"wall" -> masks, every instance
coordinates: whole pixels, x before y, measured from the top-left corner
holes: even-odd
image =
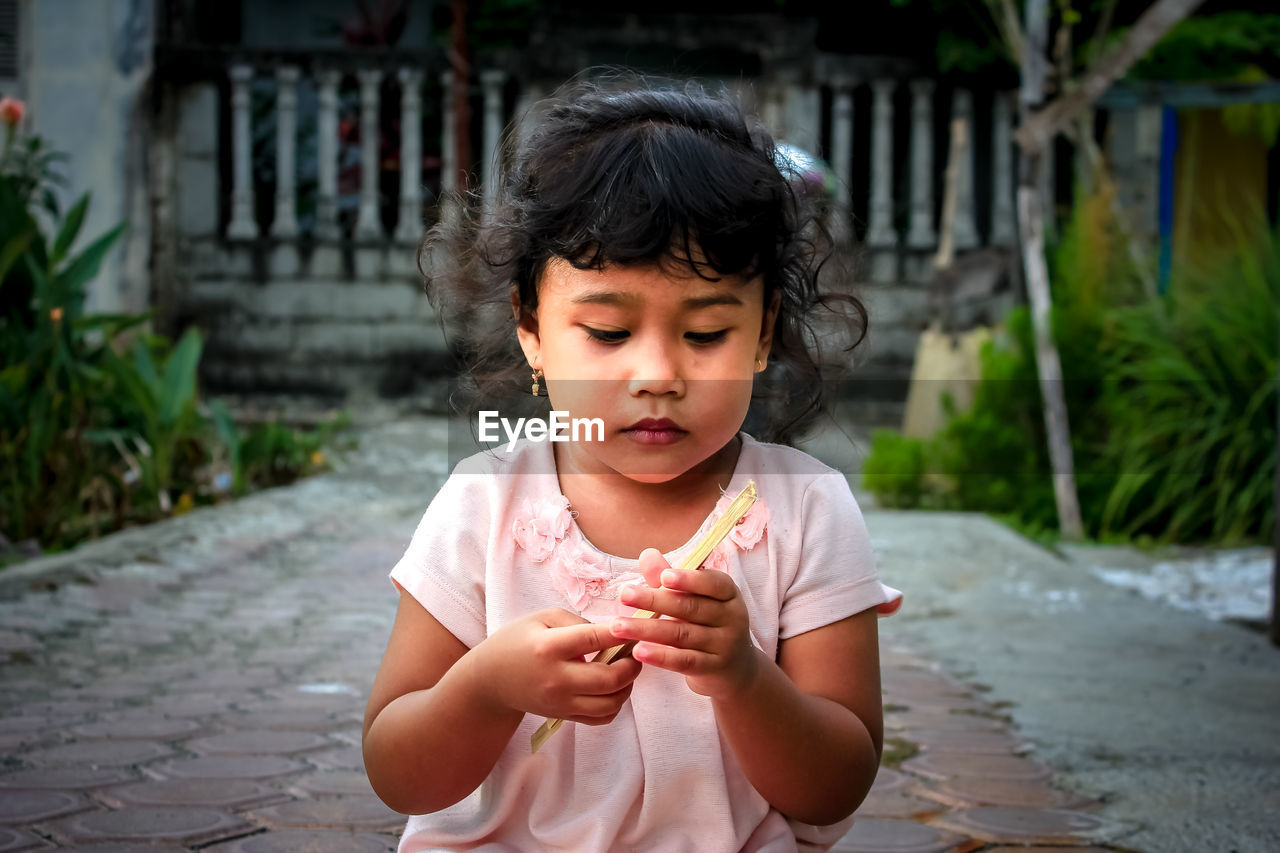
[[[32,130],[46,138],[52,148],[70,155],[62,170],[68,181],[63,196],[64,207],[88,190],[93,196],[78,244],[79,248],[125,219],[131,226],[105,259],[102,275],[89,286],[87,310],[142,312],[149,307],[150,216],[146,175],[149,133],[148,88],[152,69],[154,0],[26,0],[20,8],[25,45],[23,76]]]

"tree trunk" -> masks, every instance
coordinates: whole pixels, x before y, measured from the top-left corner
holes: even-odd
[[[1044,217],[1038,179],[1042,165],[1043,145],[1034,148],[1023,143],[1020,161],[1018,188],[1019,239],[1035,334],[1037,371],[1039,379],[1060,531],[1065,540],[1082,539],[1083,531],[1074,477],[1074,469],[1060,360],[1052,337],[1051,316],[1052,299],[1044,248]],[[1045,51],[1048,28],[1047,0],[1026,0],[1026,31],[1022,61],[1022,84],[1020,94],[1023,127],[1034,120],[1036,110],[1043,99],[1046,64]]]
[[[1138,19],[1120,42],[1091,65],[1075,85],[1034,116],[1027,116],[1014,135],[1023,150],[1042,151],[1051,140],[1095,101],[1175,25],[1202,4],[1205,0],[1157,0]],[[1038,4],[1040,0],[1028,0],[1028,30],[1031,30],[1031,7]],[[1025,76],[1028,57],[1024,56],[1023,68]]]
[[[1044,248],[1044,224],[1038,177],[1041,165],[1039,156],[1024,153],[1021,159],[1020,182],[1017,195],[1020,233],[1026,284],[1031,307],[1035,337],[1037,373],[1041,390],[1056,504],[1061,534],[1066,540],[1077,541],[1083,538],[1083,529],[1075,483],[1068,414],[1065,402],[1063,377],[1059,355],[1052,336],[1050,286]]]

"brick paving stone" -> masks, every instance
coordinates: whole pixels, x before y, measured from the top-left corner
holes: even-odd
[[[187,853],[188,847],[176,847],[172,844],[141,844],[136,841],[129,841],[123,844],[114,844],[109,842],[105,844],[77,844],[72,847],[60,847],[59,850],[73,850],[77,853]]]
[[[973,836],[986,841],[1024,844],[1105,843],[1133,831],[1137,827],[1086,812],[1072,810],[1005,807],[977,807],[951,812],[935,821],[936,825]]]
[[[128,700],[149,697],[155,694],[156,690],[152,685],[117,683],[109,683],[59,689],[53,692],[53,696],[59,699],[92,701],[105,700]]]
[[[13,709],[19,714],[44,718],[55,717],[73,717],[101,711],[106,707],[103,702],[97,702],[73,700],[43,701],[18,705]]]
[[[0,789],[81,790],[138,780],[138,773],[119,767],[64,767],[60,768],[33,768],[0,775]]]
[[[149,706],[149,710],[166,717],[188,718],[193,717],[201,718],[211,715],[225,712],[231,707],[228,699],[214,694],[190,693],[163,697],[156,700]]]
[[[1006,732],[1011,724],[1003,718],[964,713],[906,711],[885,713],[884,723],[886,728],[898,730],[915,729],[953,731],[977,731]]]
[[[196,753],[231,755],[262,754],[288,755],[333,745],[333,741],[318,733],[281,730],[246,730],[226,732],[185,741],[182,746]]]
[[[992,704],[983,700],[969,697],[944,695],[928,696],[906,696],[899,693],[887,692],[883,700],[886,704],[903,705],[914,712],[928,714],[953,714],[959,712],[968,712],[974,715],[995,714],[996,710]]]
[[[926,799],[902,792],[893,792],[883,793],[873,792],[868,794],[855,813],[857,817],[876,818],[908,818],[916,820],[926,820],[942,813],[945,809],[938,801]]]
[[[253,828],[239,818],[226,812],[204,808],[141,807],[83,813],[69,817],[48,825],[51,832],[70,841],[177,842],[188,845],[201,844],[243,834]]]
[[[1030,750],[1031,745],[1004,732],[990,732],[931,730],[912,730],[908,739],[918,744],[923,751],[993,754],[1006,754],[1024,753]]]
[[[156,759],[173,755],[173,750],[164,744],[148,741],[90,740],[92,741],[75,742],[24,753],[17,756],[26,763],[42,766],[80,766],[119,767],[143,764]]]
[[[1024,758],[990,755],[975,755],[956,753],[924,753],[903,761],[901,770],[929,779],[942,780],[955,776],[1026,781],[1045,781],[1051,776],[1050,770],[1044,766]]]
[[[149,768],[164,776],[174,778],[229,778],[260,779],[284,776],[307,769],[306,765],[285,756],[203,756],[194,758],[174,759],[155,765]]]
[[[237,810],[271,804],[289,798],[284,792],[247,779],[215,779],[175,779],[155,780],[98,790],[97,796],[121,806],[204,806]]]
[[[1036,845],[1030,853],[1114,853],[1112,849],[1093,846],[1052,846]],[[1002,846],[998,847],[982,847],[982,853],[1028,853],[1028,848],[1024,846]]]
[[[364,771],[346,770],[318,770],[309,774],[290,781],[290,786],[311,795],[340,795],[359,794],[364,795],[372,793],[372,788]]]
[[[966,840],[966,836],[933,826],[906,820],[864,818],[856,819],[851,830],[832,847],[833,853],[943,853],[954,850],[958,845]]]
[[[69,732],[80,737],[92,739],[131,740],[148,740],[153,739],[168,740],[200,732],[204,727],[196,720],[155,716],[128,716],[71,726]]]
[[[396,849],[397,843],[395,838],[367,833],[355,833],[295,830],[285,830],[260,834],[207,848],[212,853],[387,853]]]
[[[339,749],[316,753],[308,753],[305,758],[317,766],[325,768],[357,770],[363,771],[364,767],[361,747],[355,746],[350,746]]]
[[[959,808],[975,806],[1007,806],[1061,808],[1077,809],[1098,806],[1097,801],[1057,789],[1042,781],[993,779],[966,777],[955,777],[929,784],[921,789],[922,793],[946,805]]]
[[[307,712],[252,711],[244,712],[231,712],[218,717],[218,722],[227,727],[249,729],[274,729],[328,731],[332,728],[339,717],[327,711],[320,710]]]
[[[916,778],[888,767],[880,767],[872,787],[872,792],[886,793],[905,790],[918,782]]]
[[[373,795],[363,796],[355,795],[316,800],[300,800],[254,810],[248,816],[273,828],[290,829],[345,829],[349,828],[399,830],[405,825],[406,818],[388,807]]]
[[[0,827],[0,853],[9,853],[19,851],[51,849],[49,845],[39,838],[22,830]]]
[[[0,792],[0,824],[13,826],[28,824],[90,808],[92,804],[84,797],[74,793],[59,791],[40,791],[5,790]]]
[[[0,629],[0,653],[29,652],[41,649],[43,645],[40,641],[28,634],[12,630]]]

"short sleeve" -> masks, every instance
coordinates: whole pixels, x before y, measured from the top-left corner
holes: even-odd
[[[410,594],[447,629],[470,649],[478,645],[487,635],[484,596],[487,544],[492,513],[488,494],[491,478],[475,474],[461,474],[456,468],[429,504],[404,554],[390,572],[391,580]]]
[[[901,604],[902,593],[880,582],[863,516],[844,476],[837,471],[814,477],[806,489],[801,502],[801,527],[802,543],[798,567],[784,598],[779,619],[779,638],[786,639],[826,625],[873,607],[884,616],[895,612]]]

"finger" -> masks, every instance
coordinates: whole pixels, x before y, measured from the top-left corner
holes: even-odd
[[[651,587],[661,586],[660,577],[663,571],[670,568],[670,565],[657,548],[646,548],[639,556],[639,571],[644,575],[646,583]]]
[[[548,632],[549,651],[555,657],[562,660],[579,660],[617,644],[616,640],[611,634],[607,625],[588,622],[556,628],[551,628]]]
[[[552,628],[568,627],[585,624],[589,624],[589,621],[573,613],[562,608],[548,608],[537,613],[536,617],[546,626]]]
[[[557,714],[566,719],[587,721],[592,724],[601,724],[613,719],[630,696],[632,685],[629,684],[623,689],[611,694],[600,696],[576,696],[569,702],[566,710]]]
[[[620,618],[612,622],[611,629],[615,637],[622,640],[630,640],[708,653],[717,650],[716,636],[718,629],[674,619],[655,620]]]
[[[546,685],[552,693],[567,696],[606,696],[623,689],[635,680],[642,668],[641,664],[628,656],[612,664],[597,662],[565,662],[554,674],[552,683]],[[616,645],[618,641],[613,638],[612,643]]]
[[[624,590],[621,595],[621,600],[625,604],[677,619],[702,625],[718,626],[726,623],[725,602],[708,596],[664,589],[651,589],[638,587]]]
[[[738,587],[728,573],[720,571],[669,569],[661,573],[661,584],[667,589],[705,596],[722,601],[730,600],[739,594]]]
[[[661,644],[647,643],[639,643],[632,652],[643,664],[688,676],[700,674],[707,668],[706,663],[709,657],[703,653],[689,649],[679,648]]]

